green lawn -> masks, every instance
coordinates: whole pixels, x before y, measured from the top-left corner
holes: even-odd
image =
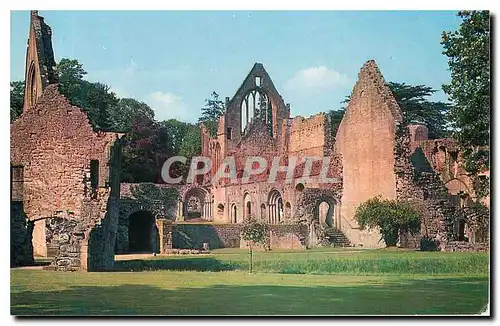
[[[34,270],[11,269],[11,313],[17,315],[110,315],[291,315],[425,314],[468,314],[479,313],[488,302],[488,254],[431,253],[381,250],[358,251],[323,249],[304,252],[259,252],[256,256],[256,274],[246,273],[247,252],[239,250],[218,250],[209,256],[183,256],[172,258],[158,257],[140,261],[120,261],[115,264],[123,272],[91,273],[68,273]],[[384,262],[370,272],[367,266],[378,261]],[[351,273],[341,271],[348,266],[360,269]],[[404,267],[413,268],[414,274],[402,273]],[[388,264],[397,262],[391,269]]]

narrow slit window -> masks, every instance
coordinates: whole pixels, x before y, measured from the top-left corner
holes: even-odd
[[[255,79],[255,83],[256,87],[260,87],[261,85],[261,78],[260,76],[256,76]]]
[[[232,128],[230,127],[228,127],[226,131],[227,139],[230,140],[232,139]]]
[[[99,161],[97,160],[91,160],[90,163],[90,176],[91,188],[93,189],[97,189],[99,184]]]

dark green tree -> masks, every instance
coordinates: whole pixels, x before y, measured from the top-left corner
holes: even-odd
[[[82,64],[75,59],[62,58],[57,65],[57,69],[59,76],[60,83],[59,88],[60,92],[74,105],[83,108],[86,103],[85,94],[83,86],[84,82],[83,78],[87,73],[84,69]]]
[[[142,115],[152,120],[155,118],[154,111],[150,108],[148,104],[131,98],[121,98],[118,102],[114,109],[110,111],[111,119],[113,122],[114,127],[117,131],[126,132],[130,131],[132,127],[132,122],[137,115]]]
[[[199,117],[199,122],[203,122],[209,131],[212,137],[215,137],[217,134],[217,126],[219,118],[225,113],[225,103],[219,99],[219,95],[215,91],[211,93],[211,98],[206,99],[205,102],[206,102],[205,106],[201,109],[202,113],[200,119]]]
[[[134,118],[131,131],[126,134],[123,140],[121,171],[122,182],[138,183],[139,182],[150,182],[161,183],[161,169],[163,164],[168,157],[172,156],[170,149],[162,146],[161,139],[162,132],[160,124],[143,115],[139,115]]]
[[[446,115],[450,108],[448,103],[440,102],[434,102],[427,99],[437,91],[425,85],[410,85],[403,83],[389,82],[387,85],[391,90],[403,113],[405,120],[409,123],[422,123],[427,125],[430,139],[442,138],[448,136]]]
[[[107,131],[119,131],[119,128],[114,123],[112,118],[113,112],[118,107],[119,100],[114,93],[110,91],[110,87],[107,85],[99,82],[87,84],[85,80],[84,84],[88,85],[86,97],[86,104],[84,105],[84,109],[88,114],[90,120],[95,129]]]
[[[10,121],[11,123],[18,118],[21,114],[23,109],[24,101],[24,93],[25,85],[24,81],[15,81],[10,83]]]
[[[330,110],[327,114],[329,120],[331,133],[334,139],[336,136],[336,134],[341,121],[345,113],[345,109],[343,108],[339,110]]]
[[[92,83],[83,79],[87,73],[84,69],[82,64],[75,59],[62,58],[58,64],[57,67],[60,78],[59,90],[72,104],[81,108],[86,112],[92,125],[95,130],[120,131],[119,126],[116,126],[113,120],[113,111],[116,110],[119,100],[114,93],[110,91],[110,87],[103,83],[98,82]]]
[[[451,72],[451,83],[443,85],[443,89],[449,97],[453,104],[448,116],[454,131],[453,136],[457,141],[460,147],[465,169],[476,179],[479,172],[489,169],[490,117],[490,17],[489,11],[461,11],[457,14],[462,21],[457,31],[449,32],[443,32],[441,42],[444,48],[443,54],[448,58],[448,65]],[[476,188],[476,192],[487,193]]]

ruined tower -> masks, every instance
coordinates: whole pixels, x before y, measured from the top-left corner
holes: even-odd
[[[27,48],[25,72],[25,94],[23,112],[34,106],[44,90],[47,86],[58,82],[58,78],[51,39],[52,35],[51,28],[44,22],[44,18],[38,15],[38,11],[31,11],[28,43]]]

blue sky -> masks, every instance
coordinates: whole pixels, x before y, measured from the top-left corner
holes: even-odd
[[[76,58],[81,62],[88,73],[86,80],[105,82],[121,97],[132,97],[147,103],[155,110],[157,120],[172,118],[190,122],[196,122],[205,99],[215,90],[223,97],[232,97],[255,62],[262,62],[285,101],[291,104],[292,115],[306,116],[340,107],[340,103],[350,92],[356,81],[359,70],[366,60],[375,59],[386,80],[414,84],[424,84],[441,90],[441,85],[450,81],[446,58],[439,43],[442,31],[456,30],[461,21],[452,11],[212,11],[39,11],[53,30],[53,46],[57,62],[63,57]],[[23,79],[29,20],[29,11],[11,11],[11,80]],[[446,100],[445,94],[440,90],[432,99]]]

